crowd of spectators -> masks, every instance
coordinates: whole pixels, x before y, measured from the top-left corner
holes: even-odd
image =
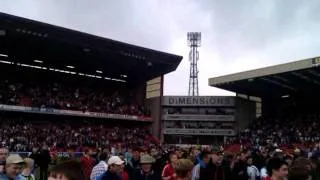
[[[64,179],[69,180],[75,179],[82,180],[154,180],[166,179],[172,180],[249,180],[316,180],[320,178],[319,174],[320,156],[308,159],[302,152],[288,155],[276,150],[266,152],[264,148],[257,151],[249,149],[246,149],[236,154],[228,154],[215,147],[200,147],[187,148],[169,147],[158,149],[154,148],[142,149],[137,148],[131,149],[127,149],[124,154],[115,151],[111,153],[108,148],[102,150],[97,153],[93,153],[93,151],[86,150],[80,158],[70,157],[68,160],[62,161],[49,170],[49,174],[44,173],[48,167],[49,160],[46,165],[38,165],[44,170],[39,179],[47,179],[48,175],[52,180],[65,175]],[[50,159],[46,146],[39,151],[34,151],[30,156],[24,160],[17,155],[3,156],[5,160],[4,168],[0,173],[1,178],[9,176],[13,178],[22,174],[26,177],[33,176],[32,166],[27,166],[29,170],[24,172],[24,164],[32,158],[36,166],[46,158]],[[6,149],[0,148],[1,153],[8,155]],[[11,171],[13,165],[17,171]],[[20,165],[23,171],[18,171]],[[76,161],[68,161],[71,159]]]
[[[148,126],[143,125],[121,126],[121,124],[103,123],[93,121],[87,121],[80,118],[73,119],[69,121],[59,120],[64,117],[54,117],[52,118],[44,117],[48,120],[35,121],[37,120],[29,120],[24,118],[19,120],[7,118],[1,118],[0,123],[0,141],[3,146],[9,146],[10,151],[21,152],[30,152],[35,147],[40,147],[45,143],[51,150],[62,151],[72,150],[82,152],[85,147],[95,149],[107,147],[109,148],[117,146],[124,148],[131,146],[133,144],[140,147],[152,145],[158,142],[150,135]]]
[[[87,120],[82,118],[42,115],[26,115],[17,117],[2,113],[0,120],[0,147],[7,147],[10,152],[32,152],[30,157],[34,162],[27,159],[29,163],[42,164],[42,160],[47,159],[45,169],[40,171],[45,174],[55,152],[81,152],[80,161],[84,171],[81,175],[89,179],[96,164],[103,172],[91,179],[97,180],[104,179],[111,175],[115,177],[119,174],[124,179],[174,180],[187,178],[193,180],[206,179],[210,180],[253,179],[277,176],[287,177],[287,172],[279,173],[289,167],[296,170],[290,172],[301,172],[301,164],[307,167],[307,176],[320,177],[312,172],[319,171],[320,143],[320,113],[297,114],[274,118],[260,117],[236,137],[225,139],[223,146],[237,144],[240,148],[233,154],[228,154],[228,149],[223,153],[222,149],[194,147],[189,149],[183,149],[159,144],[158,140],[151,135],[147,125],[125,122],[126,124],[106,122],[91,119]],[[103,86],[91,86],[86,84],[43,81],[6,80],[5,78],[0,78],[0,104],[15,105],[32,107],[110,113],[144,116],[149,116],[150,112],[140,103],[136,99],[132,92],[102,88]],[[196,122],[181,121],[166,123],[165,128],[233,128],[233,123],[209,122]],[[215,111],[208,109],[203,109],[204,114],[222,114],[226,115],[234,113],[234,108],[227,111]],[[12,160],[2,160],[0,155],[0,160],[9,163],[8,169],[18,158],[20,163],[25,162],[17,157]],[[59,166],[51,173],[64,173]],[[30,174],[30,164],[25,172]],[[67,158],[76,158],[68,153]],[[193,162],[191,167],[188,162]],[[298,162],[299,166],[295,166]]]
[[[78,84],[74,85],[66,83],[59,83],[47,81],[43,82],[39,81],[17,81],[2,79],[0,81],[0,104],[17,105],[33,107],[61,109],[68,110],[77,110],[84,111],[110,113],[132,115],[149,116],[150,112],[143,104],[138,102],[134,96],[134,94],[129,91],[112,91],[108,88],[101,86],[96,86],[92,87],[88,84]]]
[[[319,121],[320,117],[318,113],[312,113],[310,114],[302,114],[291,116],[282,117],[276,118],[266,118],[260,117],[255,121],[246,129],[239,134],[239,140],[242,145],[249,145],[253,147],[258,147],[262,145],[268,145],[276,148],[293,149],[297,148],[301,149],[302,148],[308,151],[312,151],[320,147],[320,130],[319,132],[320,125]]]

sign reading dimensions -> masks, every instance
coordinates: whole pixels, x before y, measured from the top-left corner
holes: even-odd
[[[235,104],[235,97],[229,96],[165,96],[163,100],[163,105],[166,106],[207,106],[211,107],[216,106],[234,106]]]

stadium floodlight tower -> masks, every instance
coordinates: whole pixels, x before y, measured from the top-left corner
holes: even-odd
[[[199,59],[199,53],[197,50],[197,48],[201,46],[201,32],[188,32],[187,35],[188,42],[188,46],[190,47],[189,57],[190,63],[190,67],[189,86],[188,95],[191,96],[199,96],[198,77],[198,68],[197,63]]]

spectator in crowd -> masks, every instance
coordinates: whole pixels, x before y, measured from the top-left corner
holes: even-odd
[[[141,167],[141,169],[135,172],[134,177],[133,175],[132,179],[137,180],[161,180],[161,176],[157,172],[152,169],[152,165],[155,163],[155,159],[151,156],[147,154],[146,155],[142,155],[140,159]]]
[[[238,162],[235,163],[233,170],[234,176],[235,176],[234,179],[241,180],[248,180],[249,178],[247,168],[248,167],[247,162],[247,151],[242,151],[244,152],[241,152]]]
[[[213,152],[211,158],[211,163],[209,163],[209,169],[210,169],[212,173],[210,175],[209,173],[210,180],[231,180],[232,178],[232,174],[230,166],[226,165],[227,164],[223,162],[223,156],[222,152],[218,149],[213,149]],[[201,174],[200,172],[200,176],[201,178]],[[204,177],[206,178],[205,175]]]
[[[34,166],[34,160],[30,158],[25,158],[24,160],[25,164],[23,168],[22,172],[19,176],[19,180],[35,180],[35,176],[32,173]]]
[[[189,159],[181,159],[179,160],[178,160],[175,166],[176,180],[191,180],[192,178],[192,172],[193,166],[194,166],[192,161]]]
[[[265,164],[261,167],[260,172],[260,178],[263,180],[267,179],[268,175],[267,170],[267,164],[269,160],[270,159],[266,159],[265,162]]]
[[[4,172],[6,159],[8,156],[9,152],[7,148],[5,147],[0,147],[0,175]]]
[[[102,153],[99,158],[100,160],[100,161],[97,165],[93,167],[90,177],[90,180],[94,180],[98,177],[99,177],[107,171],[108,169],[107,161],[108,159],[109,158],[107,153]]]
[[[124,164],[122,167],[122,173],[121,174],[122,180],[130,180],[129,175],[126,169],[125,168]],[[122,157],[122,159],[123,159],[123,158]]]
[[[51,161],[51,158],[50,153],[48,149],[48,146],[47,145],[43,145],[41,150],[39,154],[38,165],[40,168],[40,178],[43,179],[47,179],[48,177],[48,168]]]
[[[266,180],[286,180],[288,175],[288,165],[285,161],[278,158],[273,158],[268,161],[267,168],[268,178],[267,176]]]
[[[311,180],[313,179],[311,175],[310,171],[306,166],[302,165],[295,165],[290,168],[289,179],[287,180]]]
[[[82,166],[86,177],[87,178],[89,179],[93,168],[95,163],[95,161],[91,156],[92,154],[92,150],[85,149],[84,153],[80,160]]]
[[[125,160],[126,163],[131,162],[132,158],[132,148],[127,148],[129,149],[125,152],[124,156]]]
[[[249,180],[257,180],[260,176],[259,170],[258,169],[253,163],[253,159],[250,155],[250,157],[248,157],[247,162],[248,164],[247,171],[249,178]]]
[[[134,148],[132,151],[132,158],[129,159],[127,163],[126,168],[129,174],[130,179],[131,179],[136,171],[140,169],[140,150],[138,148]]]
[[[293,162],[293,156],[290,155],[286,155],[284,158],[285,161],[287,162],[288,166],[291,166]]]
[[[36,171],[35,171],[38,166],[39,162],[39,153],[40,153],[37,147],[33,147],[32,150],[31,155],[30,153],[29,158],[31,158],[34,162],[34,166],[31,173],[35,175],[36,177]]]
[[[116,156],[111,156],[113,157],[110,157],[107,164],[108,164],[108,171],[103,174],[103,175],[96,179],[99,180],[122,180],[122,174],[124,162],[120,157]]]
[[[13,180],[18,179],[18,176],[21,172],[25,162],[23,161],[22,156],[14,154],[16,155],[11,155],[7,157],[6,162],[5,169],[5,173],[0,176],[0,179],[3,180]]]
[[[176,165],[178,161],[178,157],[177,154],[173,153],[172,152],[169,156],[169,161],[167,165],[166,164],[164,168],[163,169],[162,173],[161,177],[162,175],[162,180],[176,180],[176,174],[174,168]]]
[[[155,163],[153,165],[153,169],[156,173],[161,175],[163,167],[166,165],[166,155],[163,153],[161,153],[161,149],[158,149],[154,147],[150,150],[150,155],[155,159]]]
[[[85,176],[80,163],[76,161],[67,161],[55,166],[51,169],[50,168],[48,180],[86,180]]]
[[[201,159],[200,161],[193,169],[192,176],[192,180],[199,180],[200,178],[200,176],[202,180],[203,179],[206,177],[208,177],[208,174],[213,173],[210,171],[212,170],[208,168],[209,163],[211,159],[211,153],[207,151],[203,151],[202,153],[201,151],[200,158]],[[201,176],[200,175],[201,173]]]
[[[8,148],[4,147],[0,147],[0,161],[6,161],[7,156],[8,158],[9,153]]]

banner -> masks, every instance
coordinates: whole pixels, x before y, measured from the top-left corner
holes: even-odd
[[[216,106],[222,107],[229,106],[227,107],[234,106],[235,106],[235,97],[231,96],[164,96],[163,99],[163,106],[197,106],[214,107],[218,107]]]
[[[191,115],[173,114],[165,114],[167,115],[163,115],[163,120],[170,121],[205,121],[222,122],[234,122],[235,120],[235,116],[233,115]]]
[[[102,113],[94,112],[73,111],[69,110],[62,110],[50,108],[43,108],[31,107],[17,106],[0,104],[0,111],[11,111],[26,112],[33,113],[46,114],[63,115],[72,116],[91,117],[97,118],[112,119],[120,119],[129,120],[148,121],[152,122],[152,119],[148,117],[143,117],[131,115],[115,114]]]
[[[177,135],[181,134],[182,135],[204,135],[221,136],[233,136],[235,135],[235,131],[232,129],[189,129],[171,128],[165,128],[164,130],[164,134],[168,134]]]

